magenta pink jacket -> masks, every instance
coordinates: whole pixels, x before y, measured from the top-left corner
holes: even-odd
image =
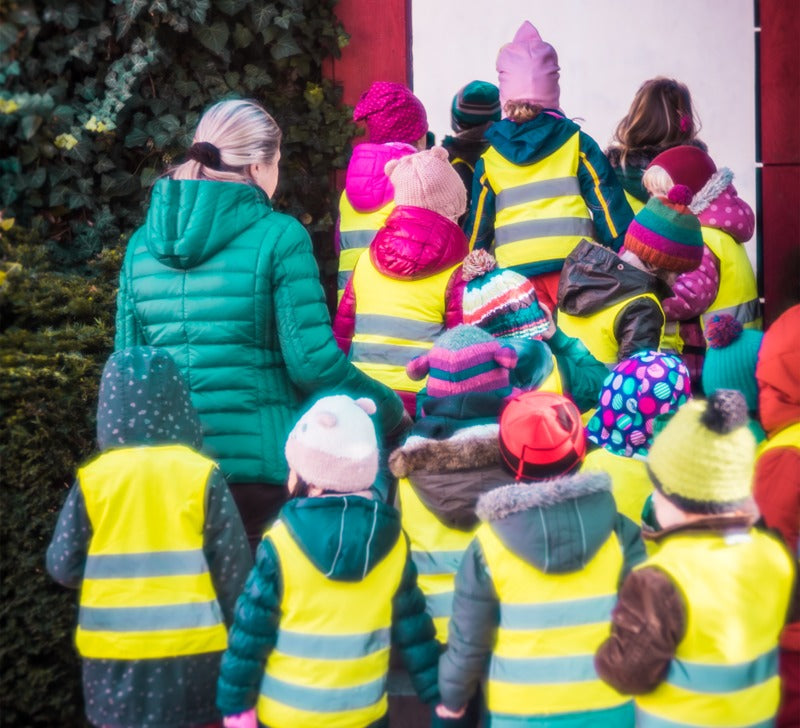
[[[403,143],[388,143],[384,144],[362,143],[355,147],[346,171],[345,192],[350,203],[357,212],[363,213],[374,212],[390,202],[394,196],[394,189],[384,170],[386,163],[393,159],[397,159],[417,151],[413,146]],[[337,255],[339,252],[339,221],[337,220],[335,239]]]
[[[369,249],[370,259],[380,273],[394,279],[420,280],[438,273],[461,262],[469,251],[468,239],[457,224],[435,212],[423,208],[410,206],[397,206],[388,217],[385,225],[377,234]],[[355,317],[358,306],[351,279],[346,287],[334,320],[333,331],[341,349],[348,354],[355,327]],[[446,292],[445,327],[451,328],[463,322],[462,301],[465,284],[459,266],[450,277]]]

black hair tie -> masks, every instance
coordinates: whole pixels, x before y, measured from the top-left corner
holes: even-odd
[[[212,170],[221,170],[221,157],[219,149],[211,143],[207,142],[194,142],[187,152],[187,158],[196,161]]]

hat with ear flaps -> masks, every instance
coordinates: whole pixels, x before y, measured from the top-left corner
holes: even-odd
[[[509,372],[517,363],[517,354],[513,349],[502,345],[493,337],[478,327],[462,324],[441,334],[428,353],[412,359],[406,366],[406,371],[411,380],[421,380],[427,376],[426,391],[428,396],[436,398],[475,392],[497,392],[504,396],[511,394]]]
[[[394,200],[397,205],[415,206],[433,211],[453,221],[457,221],[466,210],[466,189],[460,177],[450,163],[447,151],[442,147],[434,147],[430,149],[388,161],[383,169],[394,187]]]
[[[647,463],[648,472],[655,487],[662,495],[684,512],[696,514],[710,514],[734,511],[750,501],[756,449],[755,440],[747,426],[748,418],[747,404],[742,394],[736,390],[720,389],[706,400],[691,400],[681,407],[655,439],[648,454]]]
[[[288,464],[306,482],[324,490],[346,493],[364,491],[373,484],[378,470],[378,444],[374,426],[370,416],[376,412],[376,406],[372,400],[365,398],[353,399],[345,395],[336,395],[320,398],[303,414],[290,433],[285,446],[285,453]]]

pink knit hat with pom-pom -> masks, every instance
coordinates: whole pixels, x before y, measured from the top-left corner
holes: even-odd
[[[402,84],[391,82],[377,81],[372,84],[361,96],[354,109],[353,120],[365,122],[369,135],[369,141],[373,143],[402,142],[414,144],[428,132],[428,122],[426,112],[422,103],[407,87]]]
[[[703,242],[699,220],[688,208],[692,195],[691,189],[684,185],[674,185],[666,198],[659,196],[651,198],[630,224],[626,233],[624,247],[635,254],[642,261],[658,268],[679,273],[694,270],[700,265],[703,253]]]
[[[551,45],[543,41],[538,31],[529,21],[525,21],[517,31],[512,41],[500,48],[496,61],[501,109],[504,108],[507,101],[522,101],[552,109],[560,109],[559,69],[557,53]]]
[[[397,205],[407,205],[431,210],[453,221],[457,221],[466,209],[466,189],[460,177],[450,163],[447,151],[441,147],[434,147],[429,150],[423,151],[387,162],[384,169],[394,188],[394,200]]]

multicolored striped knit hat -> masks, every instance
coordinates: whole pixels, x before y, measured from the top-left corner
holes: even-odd
[[[587,424],[587,436],[589,440],[617,455],[629,457],[646,455],[653,440],[656,417],[674,412],[691,397],[690,373],[680,357],[651,351],[642,351],[620,362],[607,377],[602,386],[597,410]]]
[[[501,117],[501,110],[499,100],[499,90],[494,84],[477,80],[471,82],[458,91],[453,99],[451,107],[451,124],[454,130],[459,131],[491,122],[499,121]]]
[[[530,280],[511,269],[498,269],[496,259],[484,250],[474,250],[465,258],[462,268],[462,278],[467,282],[464,290],[462,308],[465,323],[478,326],[495,337],[527,339],[541,335],[548,328],[549,322],[538,301],[535,290]]]
[[[696,269],[700,264],[703,252],[703,242],[699,219],[687,208],[692,198],[692,191],[686,185],[676,185],[670,190],[667,199],[659,196],[651,198],[643,209],[638,213],[630,224],[625,237],[624,246],[644,262],[661,269],[681,273]]]
[[[512,348],[503,346],[489,334],[476,326],[462,324],[440,335],[429,353],[416,357],[407,364],[406,371],[411,380],[420,380],[427,376],[426,391],[428,396],[437,398],[473,392],[497,392],[505,396],[511,394],[509,372],[517,363],[517,354]]]

